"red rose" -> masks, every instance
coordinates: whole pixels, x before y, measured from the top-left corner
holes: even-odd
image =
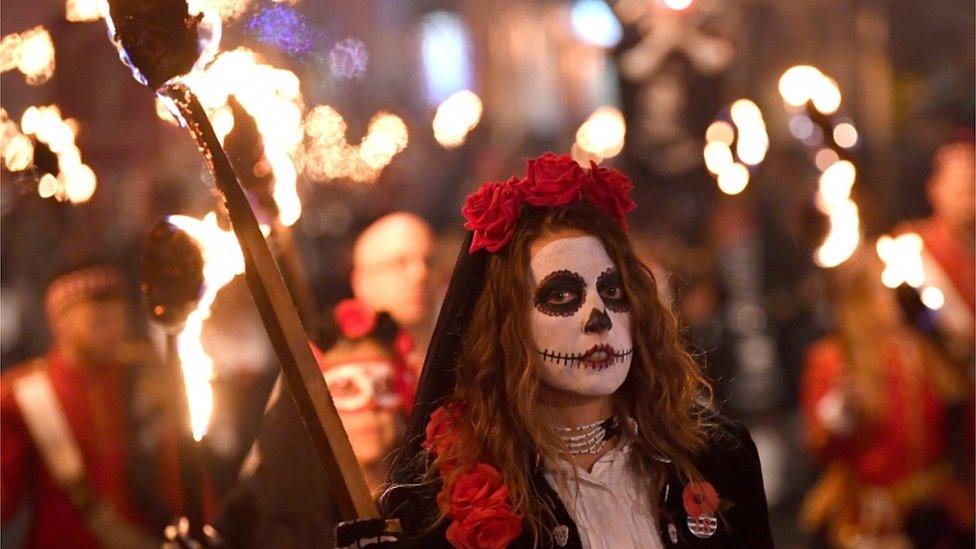
[[[615,219],[626,232],[627,228],[627,213],[634,209],[637,205],[630,199],[629,194],[633,187],[633,182],[618,170],[597,165],[591,161],[590,181],[586,188],[587,200]]]
[[[472,510],[463,521],[453,521],[447,530],[446,537],[449,542],[456,547],[467,549],[498,549],[506,547],[521,534],[522,526],[522,517],[506,507],[493,507]]]
[[[689,516],[695,519],[704,514],[713,514],[718,509],[720,500],[717,492],[713,486],[707,482],[691,482],[684,487],[682,498],[685,510]]]
[[[375,328],[376,322],[376,315],[371,309],[359,301],[354,299],[345,299],[337,304],[334,310],[334,318],[338,326],[345,337],[351,339],[356,339],[369,334]]]
[[[463,521],[473,510],[508,506],[508,489],[497,469],[485,463],[479,463],[470,470],[459,475],[454,481],[446,515],[459,521]]]
[[[458,435],[458,424],[461,420],[460,411],[460,405],[455,402],[438,407],[431,415],[425,430],[425,440],[423,444],[424,448],[436,455],[442,454],[443,450],[455,445]]]
[[[514,177],[506,182],[489,182],[484,184],[474,193],[468,196],[462,209],[462,214],[466,220],[464,227],[474,232],[473,240],[469,251],[473,253],[483,247],[493,254],[501,249],[513,236],[520,212],[521,200],[514,187],[518,179]]]
[[[562,206],[581,199],[583,186],[586,178],[586,174],[575,160],[568,155],[558,155],[548,152],[538,158],[527,160],[526,178],[517,184],[517,190],[526,203],[536,206],[555,207]]]

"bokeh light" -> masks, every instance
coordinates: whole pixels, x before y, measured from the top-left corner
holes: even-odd
[[[356,79],[364,76],[368,67],[369,55],[365,43],[355,38],[347,38],[337,42],[331,49],[329,53],[329,67],[333,76],[339,79]]]
[[[576,133],[576,142],[582,150],[604,159],[611,158],[620,153],[624,145],[626,126],[622,113],[614,107],[604,106],[595,110],[580,127]]]
[[[932,286],[927,286],[920,292],[920,298],[923,304],[928,308],[932,310],[939,310],[945,305],[945,295],[939,288]]]
[[[673,11],[682,11],[686,10],[691,7],[695,0],[657,0],[661,6]]]
[[[483,108],[481,100],[475,93],[469,90],[463,90],[452,95],[439,106],[434,117],[432,124],[435,139],[445,148],[455,148],[463,144],[468,133],[475,128],[481,119]]]
[[[248,31],[254,34],[258,41],[274,47],[279,50],[289,54],[307,54],[319,46],[324,37],[324,33],[317,31],[309,26],[304,16],[295,9],[289,6],[278,4],[260,11],[251,18],[247,25]]]
[[[848,260],[856,250],[860,243],[860,225],[857,205],[852,201],[846,200],[830,211],[829,216],[830,228],[824,242],[819,246],[814,255],[815,264],[823,268],[834,268]]]
[[[58,174],[50,174],[55,177],[57,182],[53,194],[38,188],[39,194],[46,197],[52,196],[60,201],[69,201],[76,204],[87,202],[93,195],[97,186],[97,179],[92,169],[82,162],[81,153],[75,143],[78,127],[74,120],[63,118],[57,106],[50,105],[39,107],[33,106],[24,111],[21,120],[21,130],[25,136],[31,136],[38,141],[42,142],[56,155],[58,164]]]
[[[731,146],[735,138],[735,128],[728,122],[719,120],[712,123],[706,131],[705,137],[707,143],[716,142],[721,142],[728,146]]]
[[[832,114],[838,110],[842,100],[841,93],[836,81],[824,74],[815,67],[807,65],[799,65],[787,69],[779,79],[778,88],[781,96],[788,105],[798,108],[803,107],[809,100],[819,112],[825,114]]]
[[[722,169],[717,178],[717,183],[720,190],[724,193],[730,195],[736,195],[740,193],[747,187],[750,177],[748,169],[745,165],[736,162],[729,165]]]
[[[875,246],[877,254],[884,263],[885,267],[882,273],[882,283],[889,288],[896,288],[904,283],[914,288],[921,288],[926,281],[922,252],[924,246],[922,238],[918,234],[909,232],[894,237],[887,235],[879,237]]]
[[[622,37],[623,31],[617,18],[608,4],[602,0],[577,0],[573,5],[571,15],[571,22],[574,33],[581,41],[598,47],[609,48],[615,47]]]
[[[428,102],[432,105],[438,105],[451,95],[459,91],[473,88],[470,34],[466,25],[457,14],[445,11],[436,11],[425,16],[421,24],[421,52]]]
[[[106,0],[67,0],[65,6],[66,20],[70,22],[92,22],[97,21],[103,17],[108,11],[108,6]]]
[[[23,74],[28,84],[33,85],[39,85],[48,81],[54,73],[55,67],[55,53],[53,41],[47,30],[42,25],[24,32],[5,36],[0,41],[0,72],[5,72],[16,69]]]
[[[367,132],[359,146],[349,144],[346,137],[347,123],[338,111],[327,105],[319,105],[308,112],[304,119],[305,139],[304,159],[306,172],[312,180],[325,181],[346,178],[357,183],[369,183],[376,180],[385,166],[409,144],[406,124],[396,115],[383,112],[376,114],[369,123]]]
[[[858,143],[858,133],[855,127],[850,122],[843,122],[835,126],[832,133],[834,141],[837,145],[843,148],[852,148]]]

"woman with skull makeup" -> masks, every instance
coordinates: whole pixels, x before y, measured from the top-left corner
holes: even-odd
[[[700,367],[682,346],[673,314],[658,300],[655,279],[634,254],[625,232],[631,181],[618,171],[594,165],[585,170],[568,156],[548,154],[529,161],[525,178],[486,184],[468,199],[463,210],[471,234],[459,258],[428,353],[410,426],[380,505],[388,518],[399,518],[406,545],[472,547],[603,547],[737,546],[772,546],[758,455],[746,429],[709,411],[709,387]]]

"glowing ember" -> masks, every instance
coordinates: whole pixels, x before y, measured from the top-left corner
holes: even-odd
[[[59,172],[56,176],[57,184],[54,192],[46,196],[53,196],[60,201],[69,201],[76,204],[88,201],[96,191],[96,177],[91,168],[82,163],[80,151],[75,144],[75,137],[77,133],[77,123],[71,119],[62,119],[59,109],[54,105],[42,107],[30,107],[24,113],[21,120],[21,129],[25,135],[33,136],[37,140],[46,144],[57,157]],[[39,194],[45,196],[46,190],[39,188]]]
[[[398,116],[387,113],[378,113],[370,121],[366,135],[359,146],[351,146],[346,139],[347,124],[341,115],[330,106],[320,105],[311,110],[306,116],[304,124],[306,137],[305,168],[311,179],[326,180],[345,178],[364,183],[375,181],[384,167],[389,164],[393,157],[404,149],[408,142],[407,127]]]
[[[53,75],[55,67],[55,52],[53,42],[49,33],[41,25],[22,33],[5,36],[0,43],[0,72],[16,69],[23,73],[28,84],[35,85],[43,84]]]
[[[72,22],[92,22],[101,19],[108,11],[108,6],[106,0],[67,0],[65,5],[66,11],[66,20]]]
[[[482,102],[476,94],[468,90],[464,90],[453,94],[440,104],[436,112],[433,122],[433,130],[435,139],[445,148],[455,148],[463,144],[468,133],[476,127],[480,120],[483,110]]]
[[[619,154],[623,147],[626,130],[626,126],[622,113],[614,107],[600,107],[581,125],[576,134],[576,142],[582,150],[602,158],[611,158]]]
[[[228,96],[234,95],[248,114],[253,117],[263,142],[265,155],[274,175],[274,195],[279,211],[279,220],[286,226],[292,226],[301,215],[301,205],[297,192],[297,172],[295,164],[300,153],[303,134],[302,117],[304,106],[299,79],[293,72],[261,63],[255,53],[243,47],[232,51],[222,53],[204,71],[194,71],[185,80],[207,110],[218,135],[222,140],[233,127],[233,117],[228,105]]]
[[[211,385],[214,369],[213,361],[203,348],[201,337],[204,323],[210,317],[212,305],[219,291],[238,275],[244,272],[244,259],[233,231],[225,231],[219,227],[215,213],[211,212],[201,220],[185,216],[170,216],[167,220],[184,231],[198,243],[204,260],[203,274],[204,278],[203,294],[195,309],[188,315],[183,328],[179,335],[177,344],[190,412],[193,437],[199,441],[206,434],[213,407],[213,395]]]

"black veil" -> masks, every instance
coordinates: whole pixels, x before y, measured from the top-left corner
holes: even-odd
[[[475,306],[484,286],[489,253],[482,249],[469,254],[473,233],[469,232],[462,245],[433,332],[420,377],[415,402],[405,435],[400,447],[396,452],[390,474],[390,485],[416,484],[423,474],[424,461],[419,458],[425,437],[425,430],[431,413],[445,397],[453,393],[456,380],[454,369]]]

